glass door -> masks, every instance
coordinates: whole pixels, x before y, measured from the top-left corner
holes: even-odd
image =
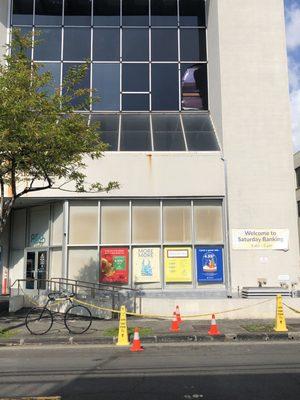
[[[41,290],[46,290],[47,268],[47,262],[48,254],[47,250],[34,250],[32,251],[27,251],[26,258],[26,289],[32,290],[36,289]]]

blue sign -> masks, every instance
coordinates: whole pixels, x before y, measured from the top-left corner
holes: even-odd
[[[197,281],[203,283],[223,283],[223,246],[204,246],[202,247],[197,247],[196,250],[197,276]]]

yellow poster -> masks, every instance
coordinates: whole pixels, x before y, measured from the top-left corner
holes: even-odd
[[[191,254],[192,252],[190,247],[184,247],[180,248],[176,247],[168,247],[164,249],[165,278],[166,283],[177,282],[192,282],[192,259]]]
[[[149,247],[145,248],[133,248],[133,274],[134,282],[139,283],[143,283],[160,282],[160,249],[153,247]]]

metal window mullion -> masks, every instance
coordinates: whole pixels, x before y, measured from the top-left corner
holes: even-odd
[[[131,258],[132,250],[132,202],[130,199],[129,204],[129,250],[128,269],[129,273],[128,280],[129,285],[131,288],[133,284],[132,280],[133,278],[132,267],[132,256]]]
[[[122,121],[122,114],[119,114],[119,125],[118,140],[118,151],[120,151],[121,137]]]
[[[164,254],[163,235],[163,203],[161,199],[160,202],[160,239],[161,243],[160,246],[161,250],[160,261],[160,267],[161,285],[161,289],[164,290],[166,285],[165,284],[164,262]]]
[[[195,234],[194,215],[194,200],[191,200],[191,218],[192,238],[192,276],[193,280],[192,285],[194,289],[197,289],[197,273],[196,268],[197,270],[197,265],[195,255]]]
[[[180,113],[179,117],[181,125],[183,135],[185,146],[186,151],[188,151],[188,149],[186,137],[184,126],[182,116]]]
[[[35,6],[36,0],[33,0],[33,26],[35,26]]]
[[[62,254],[62,277],[67,278],[68,278],[69,271],[68,260],[68,251],[69,231],[69,201],[65,201],[63,205],[63,233]]]
[[[152,117],[151,112],[149,115],[150,129],[151,146],[152,151],[154,151],[154,143],[153,130]]]
[[[97,255],[99,258],[99,263],[100,261],[100,252],[101,234],[101,200],[98,200],[98,210],[97,227],[97,237],[98,235],[97,242]]]
[[[89,74],[90,72],[90,93],[89,95],[90,99],[89,110],[92,111],[92,103],[93,91],[92,93],[93,85],[93,47],[94,33],[94,29],[92,25],[90,28],[91,29],[90,38],[90,61],[91,59],[90,69]],[[92,17],[93,15],[93,2],[92,4]]]

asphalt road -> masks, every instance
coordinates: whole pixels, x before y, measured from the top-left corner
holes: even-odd
[[[51,395],[61,395],[63,399],[83,399],[124,400],[131,399],[145,400],[214,399],[230,400],[241,399],[270,400],[274,399],[287,400],[300,398],[300,343],[290,342],[288,343],[256,343],[199,345],[147,346],[143,353],[132,353],[126,348],[86,346],[54,347],[36,347],[0,348],[0,397]]]

